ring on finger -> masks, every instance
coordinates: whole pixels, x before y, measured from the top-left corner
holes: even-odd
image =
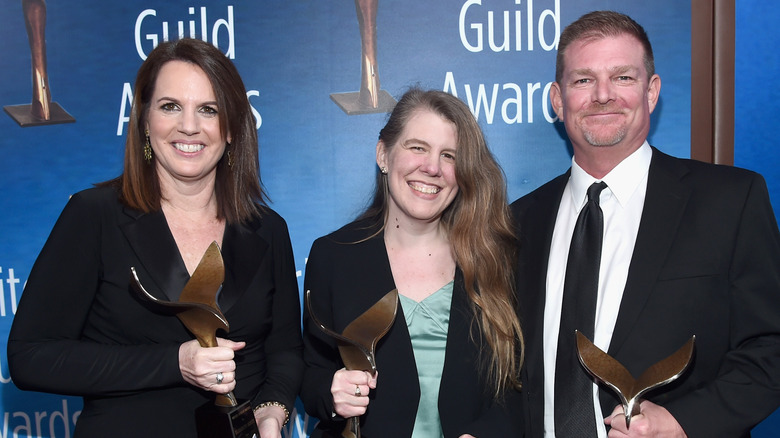
[[[223,382],[224,378],[223,374],[220,372],[218,372],[216,376],[216,382],[217,384],[221,384]]]
[[[354,395],[358,397],[362,395],[359,385],[356,385]]]

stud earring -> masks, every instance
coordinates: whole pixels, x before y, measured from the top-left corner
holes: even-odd
[[[388,172],[388,171],[387,167],[384,167],[384,166],[380,168],[380,172],[383,174],[387,174]]]
[[[152,157],[152,149],[150,144],[149,129],[145,130],[145,144],[143,148],[144,159],[147,163],[151,163]]]

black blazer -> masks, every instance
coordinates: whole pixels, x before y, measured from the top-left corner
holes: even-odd
[[[314,243],[307,263],[305,289],[311,290],[314,313],[324,324],[338,332],[395,287],[382,233],[369,238],[374,230],[367,229],[367,222],[350,224],[328,236],[317,239]],[[518,391],[511,391],[502,405],[492,400],[491,389],[480,370],[486,354],[470,337],[480,338],[463,286],[460,270],[456,274],[443,372],[439,397],[439,411],[445,437],[457,437],[467,432],[477,437],[522,436]],[[367,413],[362,418],[362,432],[369,438],[395,438],[411,436],[419,399],[420,391],[412,347],[403,312],[399,303],[396,320],[390,330],[379,342],[376,354],[378,373],[377,388],[371,392]],[[307,412],[321,420],[312,436],[338,436],[345,424],[342,418],[332,419],[333,403],[330,388],[334,373],[343,366],[334,340],[325,335],[314,325],[305,308],[304,313],[304,358],[306,365],[301,397]]]
[[[673,158],[653,148],[644,208],[619,313],[608,353],[624,364],[635,377],[648,367],[677,350],[691,335],[696,335],[695,356],[691,367],[677,381],[649,393],[647,398],[669,410],[690,437],[728,437],[749,436],[750,429],[780,406],[780,236],[764,182],[760,175],[741,169]],[[529,436],[542,437],[544,403],[542,341],[546,275],[552,233],[561,196],[569,176],[567,172],[512,204],[522,238],[518,283],[521,320],[526,333],[527,365],[524,371]],[[600,388],[600,401],[605,416],[620,402],[609,389]]]
[[[76,436],[153,437],[195,437],[194,408],[214,400],[214,394],[197,389],[183,380],[178,365],[179,344],[194,338],[176,317],[151,311],[129,287],[130,267],[135,267],[146,290],[162,300],[176,300],[165,293],[180,292],[189,277],[162,212],[144,214],[121,205],[113,188],[88,189],[71,197],[33,267],[18,308],[9,337],[8,353],[10,373],[17,386],[23,389],[84,396],[84,407],[76,425]],[[253,405],[273,399],[292,407],[300,384],[302,368],[298,292],[291,247],[285,221],[270,209],[248,226],[226,226],[222,248],[227,273],[218,301],[232,331],[217,335],[248,343],[236,356],[238,380],[235,395],[240,399],[253,399]]]

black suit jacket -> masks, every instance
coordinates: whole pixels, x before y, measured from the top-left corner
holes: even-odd
[[[13,380],[22,389],[84,396],[84,407],[76,426],[76,436],[153,437],[195,437],[194,408],[214,400],[214,393],[199,390],[184,381],[179,370],[178,351],[180,344],[194,338],[176,317],[150,310],[129,287],[130,267],[135,267],[145,289],[161,300],[175,300],[189,277],[162,212],[144,214],[121,205],[113,188],[89,189],[73,196],[61,214],[31,272],[15,317],[8,342],[9,366]],[[218,336],[248,343],[246,347],[236,353],[237,373],[236,397],[253,400],[253,405],[273,399],[292,407],[299,387],[302,369],[298,290],[288,232],[283,219],[269,209],[249,226],[226,226],[222,248],[226,274],[218,302],[230,325],[230,334],[219,332]]]
[[[305,289],[311,291],[313,311],[324,324],[338,332],[395,287],[382,233],[370,238],[375,230],[367,229],[367,223],[358,221],[315,241],[307,263]],[[444,365],[439,396],[439,412],[445,437],[457,437],[467,432],[477,437],[522,437],[522,425],[519,413],[519,393],[512,390],[502,405],[494,401],[480,368],[487,353],[478,346],[480,337],[458,270],[454,286]],[[389,331],[378,344],[376,355],[378,374],[377,388],[371,392],[367,413],[362,418],[362,432],[369,438],[395,438],[411,436],[419,399],[420,391],[411,342],[403,312],[399,303],[396,320]],[[304,357],[306,368],[301,396],[307,412],[321,420],[312,437],[339,435],[345,423],[341,418],[332,419],[333,403],[330,388],[334,373],[343,366],[334,340],[321,332],[311,320],[305,308],[304,313]]]
[[[763,179],[755,173],[741,169],[673,158],[653,148],[644,208],[616,325],[608,353],[624,364],[635,377],[652,364],[676,351],[691,335],[696,335],[695,356],[691,367],[675,382],[649,393],[646,398],[667,408],[691,437],[748,437],[750,429],[780,405],[780,236]],[[542,437],[544,400],[543,387],[543,367],[542,343],[545,284],[551,239],[561,196],[569,177],[567,172],[512,204],[521,237],[518,285],[521,320],[526,336],[527,365],[524,371],[529,436]],[[608,415],[619,402],[610,389],[599,389],[603,415]]]

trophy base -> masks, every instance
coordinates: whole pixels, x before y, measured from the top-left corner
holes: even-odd
[[[37,117],[32,114],[32,104],[16,105],[3,106],[4,111],[10,115],[21,127],[35,126],[66,123],[72,123],[76,120],[56,102],[50,102],[50,119],[42,119]]]
[[[217,406],[210,402],[199,407],[196,411],[196,418],[197,434],[198,438],[259,438],[259,433],[251,405],[249,401],[244,401],[233,407],[227,407]]]
[[[391,111],[394,107],[396,103],[395,99],[385,90],[380,90],[378,96],[378,106],[375,108],[369,105],[361,105],[358,100],[360,92],[335,93],[330,94],[330,98],[348,115],[356,115],[376,113],[386,113]]]

